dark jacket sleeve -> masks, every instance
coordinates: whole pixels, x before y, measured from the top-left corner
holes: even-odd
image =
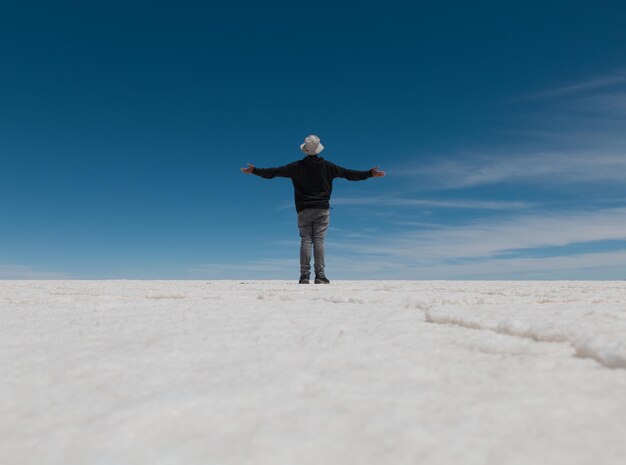
[[[356,181],[365,180],[372,177],[372,170],[361,171],[348,169],[339,166],[329,162],[329,164],[333,178],[344,178],[351,181]]]
[[[259,168],[255,167],[251,173],[266,179],[270,179],[276,177],[285,177],[290,178],[293,170],[291,164],[282,166],[270,168]]]

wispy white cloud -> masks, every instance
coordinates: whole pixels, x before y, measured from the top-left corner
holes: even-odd
[[[498,210],[506,210],[528,208],[532,205],[528,202],[518,201],[501,201],[479,200],[440,200],[409,198],[396,197],[382,195],[384,196],[352,197],[340,197],[333,199],[333,205],[357,205],[403,207],[410,206],[440,208],[473,209]]]
[[[348,251],[430,263],[455,259],[475,259],[495,257],[515,250],[565,246],[580,243],[614,240],[626,240],[626,208],[613,208],[598,211],[524,215],[499,220],[475,221],[466,225],[459,225],[391,234],[387,234],[384,238],[376,238],[376,243],[350,241],[335,243],[336,247]]]
[[[626,151],[607,152],[602,150],[587,150],[578,152],[564,151],[525,153],[509,153],[500,155],[474,154],[432,162],[403,171],[404,176],[418,177],[428,180],[420,185],[444,188],[465,188],[498,183],[523,182],[531,185],[548,182],[552,185],[609,182],[626,182]]]
[[[533,93],[508,101],[509,102],[528,100],[554,98],[581,94],[600,90],[604,90],[613,86],[617,86],[626,83],[626,70],[620,69],[604,75],[596,76],[592,78],[572,83]]]
[[[611,117],[623,118],[626,114],[626,91],[613,91],[580,98],[575,101],[579,108],[584,108],[589,111],[594,112],[604,118]],[[626,123],[622,118],[621,123]]]
[[[28,266],[24,266],[11,264],[0,264],[0,279],[12,280],[13,279],[19,280],[20,279],[67,279],[71,278],[69,274],[64,272],[54,272],[38,270],[32,268]]]
[[[626,271],[624,267],[626,260],[626,249],[608,252],[588,253],[568,256],[524,257],[502,259],[492,258],[470,263],[414,263],[372,259],[359,256],[331,258],[327,261],[335,277],[348,279],[525,279],[626,279]]]
[[[447,276],[460,279],[466,278],[479,279],[496,279],[500,278],[513,279],[621,279],[626,278],[626,271],[623,266],[626,261],[626,249],[617,251],[559,256],[539,257],[524,257],[501,259],[489,259],[469,264],[448,264],[429,267],[430,271],[439,276]]]

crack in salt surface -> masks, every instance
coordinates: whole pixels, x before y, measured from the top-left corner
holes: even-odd
[[[550,306],[543,304],[540,309],[529,306],[518,308],[513,306],[487,305],[460,307],[432,307],[424,310],[426,322],[437,324],[449,324],[476,330],[485,330],[500,334],[532,340],[536,342],[561,343],[569,344],[574,350],[576,357],[589,358],[608,368],[626,368],[626,344],[623,339],[626,332],[626,320],[623,309],[606,310],[599,315],[591,314],[587,305],[572,306],[560,304]]]

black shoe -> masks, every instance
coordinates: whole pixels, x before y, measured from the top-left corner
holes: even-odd
[[[328,284],[331,282],[324,276],[316,276],[315,279],[315,284]]]
[[[309,284],[309,282],[310,276],[304,274],[300,276],[299,284]]]

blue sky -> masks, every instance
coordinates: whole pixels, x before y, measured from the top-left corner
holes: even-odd
[[[379,164],[389,175],[359,183],[335,181],[331,226],[327,238],[327,274],[334,279],[626,279],[626,3],[618,1],[434,2],[223,2],[25,2],[4,2],[0,28],[0,278],[293,279],[298,278],[298,236],[291,183],[284,179],[267,180],[239,173],[247,161],[261,167],[281,165],[300,158],[299,145],[308,133],[319,134],[326,148],[322,156],[350,169],[368,169]]]

